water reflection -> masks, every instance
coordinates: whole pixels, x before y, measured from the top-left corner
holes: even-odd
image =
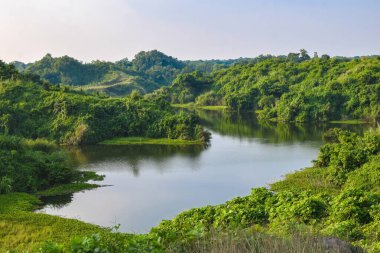
[[[216,111],[196,110],[192,112],[195,113],[200,117],[203,125],[215,132],[217,132],[222,135],[233,136],[241,138],[251,138],[260,139],[266,142],[273,143],[289,143],[309,141],[320,141],[324,132],[331,128],[337,127],[359,133],[364,133],[362,132],[370,126],[368,125],[339,124],[315,123],[311,124],[291,123],[264,121],[260,121],[256,118],[254,113],[242,113],[227,111]]]
[[[199,169],[197,163],[202,151],[206,150],[209,146],[199,145],[146,145],[128,145],[124,146],[120,145],[93,145],[69,150],[80,166],[88,164],[88,169],[95,171],[103,170],[104,166],[108,165],[108,171],[114,171],[118,170],[125,171],[130,171],[135,177],[139,176],[140,170],[146,168],[146,163],[155,164],[154,168],[158,171],[163,172],[168,168],[166,165],[168,160],[179,159],[190,168],[194,170]],[[113,166],[110,166],[110,161]]]
[[[51,196],[46,196],[40,197],[41,202],[42,200],[43,205],[48,205],[53,208],[60,209],[58,208],[62,208],[69,204],[73,199],[73,194],[63,194],[65,195]]]

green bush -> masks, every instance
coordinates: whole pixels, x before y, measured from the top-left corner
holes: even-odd
[[[380,135],[378,130],[365,133],[364,137],[359,137],[358,135],[341,130],[332,129],[327,134],[326,132],[325,137],[329,142],[320,148],[318,158],[315,162],[315,166],[322,167],[331,167],[330,172],[330,180],[336,184],[341,186],[345,183],[350,172],[356,170],[371,159],[371,157],[379,152]]]
[[[280,222],[294,222],[308,224],[315,224],[323,219],[328,216],[328,208],[330,197],[325,194],[313,194],[310,192],[306,191],[298,193],[292,192],[283,191],[278,193],[267,203],[267,207],[269,215],[269,220],[271,223]]]
[[[149,101],[141,98],[129,97],[122,99],[101,98],[53,88],[46,90],[38,84],[15,81],[0,82],[0,117],[11,115],[7,121],[0,125],[0,133],[6,133],[10,135],[17,135],[32,139],[44,138],[57,141],[59,143],[71,145],[80,145],[94,143],[115,137],[138,136],[146,137],[195,139],[198,133],[194,132],[200,130],[197,116],[181,113],[176,113],[167,102],[160,100],[153,100]],[[40,140],[35,140],[28,145],[39,146],[39,149],[54,149],[54,146],[48,146]],[[9,142],[10,148],[13,143]]]
[[[372,209],[380,203],[380,196],[375,194],[370,193],[362,190],[354,189],[349,189],[342,192],[331,201],[331,211],[330,220],[335,222],[352,221],[358,224],[364,225],[370,223],[374,218],[371,214]]]
[[[77,177],[79,172],[72,168],[71,161],[67,153],[56,149],[54,144],[45,140],[39,140],[36,142],[18,137],[6,136],[0,135],[0,193],[6,193],[11,191],[32,192],[60,184],[69,183]]]
[[[13,188],[12,183],[13,185],[13,180],[10,178],[6,176],[2,176],[4,177],[0,177],[0,194],[5,194],[11,192]]]

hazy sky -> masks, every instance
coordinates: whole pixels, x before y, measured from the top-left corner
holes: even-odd
[[[26,62],[35,61],[49,52],[54,56],[69,55],[84,61],[89,61],[97,59],[114,61],[125,57],[132,58],[139,51],[157,49],[180,59],[200,59],[252,57],[262,54],[285,54],[304,48],[312,54],[315,50],[320,54],[352,56],[359,55],[380,54],[380,0],[0,0],[0,59],[7,61],[20,60]]]

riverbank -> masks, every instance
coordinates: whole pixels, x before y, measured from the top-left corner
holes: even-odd
[[[8,250],[19,250],[20,252],[31,251],[46,241],[53,241],[62,243],[67,242],[78,236],[83,236],[95,233],[108,233],[108,230],[95,225],[89,224],[73,219],[69,219],[33,212],[42,204],[38,197],[25,193],[9,193],[0,195],[0,252],[5,252]]]
[[[336,237],[339,242],[346,241],[363,248],[368,252],[380,252],[380,237],[378,233],[380,226],[380,185],[377,179],[380,177],[380,130],[374,130],[368,131],[362,136],[339,129],[332,129],[323,135],[326,143],[322,146],[313,167],[286,175],[284,179],[271,185],[270,189],[264,188],[254,188],[250,195],[233,199],[223,204],[192,209],[177,215],[174,219],[161,222],[157,227],[153,228],[151,233],[156,233],[168,245],[189,240],[189,234],[197,235],[201,238],[213,230],[227,232],[237,228],[244,230],[252,229],[272,235],[279,235],[291,238],[296,234],[309,234],[319,237],[331,238]],[[342,252],[361,252],[359,248]]]
[[[353,124],[351,125],[360,124],[369,124],[370,122],[358,119],[353,119],[355,120],[341,120],[329,121],[329,123],[334,124]]]
[[[104,235],[110,235],[110,229],[87,223],[74,219],[70,219],[39,213],[34,213],[44,204],[39,198],[65,195],[101,187],[102,185],[86,182],[90,180],[95,181],[100,181],[104,179],[104,175],[99,175],[94,172],[88,171],[81,171],[77,173],[76,182],[58,185],[44,190],[33,193],[23,193],[15,192],[4,194],[0,194],[0,253],[10,250],[17,250],[14,252],[38,251],[38,247],[48,241],[52,241],[65,244],[67,246],[69,242],[79,236],[80,237],[97,233]]]
[[[4,238],[6,245],[16,246],[12,238],[20,239],[25,250],[50,240],[58,242],[57,247],[67,247],[73,243],[74,234],[82,237],[82,241],[91,239],[95,245],[111,252],[119,252],[127,249],[131,252],[213,252],[222,252],[222,248],[229,248],[222,243],[227,241],[242,252],[251,252],[257,247],[268,251],[275,250],[272,245],[277,245],[282,252],[342,252],[341,248],[330,249],[330,243],[336,243],[350,250],[345,252],[360,252],[358,248],[352,247],[347,241],[364,248],[369,252],[378,252],[380,247],[378,233],[380,226],[379,210],[380,206],[380,186],[378,182],[380,167],[380,134],[378,130],[367,131],[363,136],[337,129],[332,129],[324,135],[326,143],[321,149],[313,167],[289,174],[282,180],[271,185],[270,189],[264,188],[254,188],[248,196],[235,198],[223,204],[192,209],[181,213],[171,220],[164,220],[147,234],[137,235],[109,233],[109,230],[73,220],[68,222],[67,228],[63,227],[65,219],[47,215],[30,213],[31,207],[38,205],[37,200],[26,195],[19,196],[11,195],[0,201],[6,208],[0,209],[0,223],[6,234],[13,235]],[[99,239],[92,239],[91,234],[99,234]],[[318,250],[314,247],[316,242],[320,242]],[[244,250],[245,242],[250,242],[249,246]],[[13,202],[9,200],[20,198],[20,201]],[[62,237],[51,233],[62,233]],[[115,247],[119,250],[107,250]],[[348,159],[353,162],[345,163]]]
[[[159,138],[155,138],[135,137],[117,137],[119,138],[115,138],[108,140],[103,141],[98,144],[105,145],[200,145],[204,143],[202,140],[187,140],[179,139]]]
[[[255,249],[261,249],[256,252],[277,252],[276,249],[281,249],[282,253],[302,253],[306,252],[321,253],[326,252],[326,241],[321,237],[317,237],[310,234],[293,234],[290,239],[273,235],[255,229],[245,230],[238,229],[228,232],[215,231],[211,233],[200,232],[195,228],[185,241],[180,241],[164,246],[160,242],[160,238],[153,234],[143,234],[143,235],[119,233],[109,228],[104,228],[74,219],[70,219],[39,213],[31,212],[41,203],[36,197],[23,193],[12,193],[0,196],[0,253],[6,253],[10,249],[14,252],[30,252],[57,253],[70,252],[74,253],[81,252],[105,252],[116,253],[120,252],[143,253],[162,253],[166,252],[175,253],[179,251],[188,253],[199,252],[216,252],[220,253],[236,251],[241,252],[251,252]],[[344,243],[328,251],[333,253],[342,252],[341,249],[346,249],[352,246]],[[305,252],[305,248],[313,250]]]
[[[171,104],[172,107],[177,108],[195,109],[211,110],[215,111],[219,111],[232,110],[226,106],[203,106],[197,105],[193,103],[189,103],[187,104]]]

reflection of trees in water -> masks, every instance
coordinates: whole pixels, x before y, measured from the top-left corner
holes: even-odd
[[[265,121],[259,121],[253,112],[249,113],[243,113],[219,111],[215,111],[197,110],[196,112],[206,127],[222,135],[236,136],[242,138],[255,138],[264,140],[271,143],[286,143],[310,141],[321,141],[323,132],[334,127],[338,127],[360,133],[370,126],[365,125],[327,124],[320,124],[316,123],[310,124],[289,123]]]
[[[120,145],[93,145],[72,149],[70,150],[78,164],[95,163],[107,163],[111,162],[120,164],[119,169],[130,170],[134,176],[138,176],[140,172],[142,162],[152,162],[156,165],[155,169],[163,171],[166,169],[166,165],[169,159],[173,159],[175,157],[181,157],[184,161],[188,161],[192,169],[197,167],[193,165],[196,164],[199,156],[208,146],[196,145]]]
[[[161,172],[167,171],[168,164],[176,158],[180,157],[182,162],[178,164],[178,170],[188,166],[192,169],[197,169],[197,162],[201,153],[208,147],[197,145],[131,145],[119,146],[96,145],[94,146],[86,146],[79,149],[75,149],[71,150],[76,161],[80,164],[97,164],[94,169],[105,170],[128,170],[135,176],[139,176],[141,169],[153,168]],[[321,142],[323,132],[332,127],[339,127],[351,130],[357,132],[361,132],[369,126],[357,125],[345,125],[341,124],[337,125],[327,124],[289,124],[269,121],[263,122],[257,120],[254,113],[243,113],[216,111],[197,110],[196,112],[199,116],[203,125],[218,134],[228,136],[233,136],[250,141],[258,141],[272,143],[283,143],[285,144],[309,141]],[[148,163],[154,163],[154,166],[144,166]],[[119,163],[116,167],[115,163]]]
[[[41,202],[42,200],[43,206],[47,206],[48,205],[54,208],[56,208],[58,209],[63,207],[67,205],[71,202],[73,198],[73,194],[64,194],[66,195],[48,196],[40,197]]]

